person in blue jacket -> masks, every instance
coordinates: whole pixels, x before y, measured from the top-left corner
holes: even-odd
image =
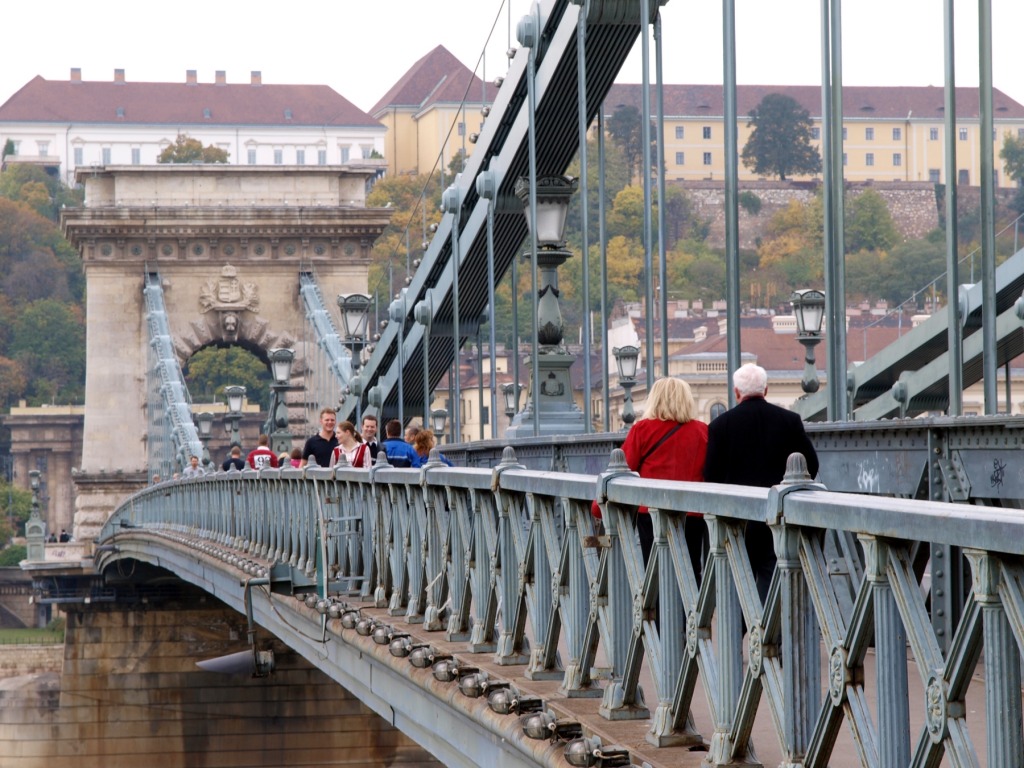
[[[386,454],[388,463],[392,466],[402,468],[410,467],[419,468],[423,462],[412,446],[405,442],[403,438],[403,430],[402,423],[395,418],[387,422],[385,429],[386,438],[380,446],[380,450]]]

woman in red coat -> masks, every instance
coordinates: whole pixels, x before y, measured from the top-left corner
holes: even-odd
[[[696,419],[697,411],[690,387],[684,380],[677,378],[662,378],[654,383],[648,395],[643,414],[630,429],[622,446],[628,466],[643,478],[702,482],[708,436],[708,425]],[[708,533],[701,516],[694,514],[687,517],[685,535],[698,584],[701,578],[703,560],[708,548]],[[645,564],[649,557],[653,542],[653,526],[647,507],[639,507],[636,523]]]

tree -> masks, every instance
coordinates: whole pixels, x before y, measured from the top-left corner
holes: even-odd
[[[167,146],[160,154],[156,160],[160,163],[228,163],[229,151],[210,145],[204,147],[198,139],[191,138],[186,134],[179,134],[173,144]]]
[[[1018,189],[1011,207],[1019,214],[1024,212],[1024,137],[1015,137],[1007,131],[1004,135],[1004,141],[999,157],[1003,162],[1006,175],[1017,182]]]
[[[778,93],[766,95],[755,109],[750,112],[747,127],[753,130],[741,154],[742,163],[760,176],[776,176],[783,181],[790,175],[819,173],[822,166],[819,151],[810,143],[812,123],[809,112],[803,108],[791,97]]]
[[[53,299],[43,299],[26,304],[15,321],[8,355],[22,364],[28,381],[27,398],[36,405],[57,400],[64,402],[81,402],[84,394],[85,368],[85,330],[83,313],[80,307]]]
[[[852,199],[846,208],[846,219],[844,227],[847,252],[866,250],[872,251],[877,250],[887,251],[899,241],[900,237],[885,201],[877,191],[868,189]]]
[[[211,401],[222,400],[224,388],[231,385],[240,385],[246,387],[246,396],[249,402],[258,404],[262,407],[269,403],[269,386],[271,375],[266,363],[240,346],[221,348],[210,346],[196,352],[187,362],[183,372],[193,401]]]
[[[0,547],[5,546],[10,540],[12,536],[23,536],[25,522],[29,519],[31,511],[31,492],[16,488],[0,478]],[[13,522],[13,528],[8,522]]]
[[[608,121],[608,132],[614,142],[623,152],[631,181],[638,177],[640,170],[640,165],[643,155],[643,138],[641,116],[638,108],[631,105],[619,105]],[[657,165],[653,154],[656,132],[655,126],[652,121],[650,134],[652,146],[649,150],[652,154],[653,168],[657,171]]]

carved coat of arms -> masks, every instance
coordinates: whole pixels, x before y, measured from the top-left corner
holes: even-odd
[[[241,281],[238,277],[236,268],[227,263],[221,270],[220,279],[209,279],[200,290],[199,300],[200,308],[203,313],[217,311],[220,317],[220,328],[225,339],[233,341],[237,339],[239,314],[246,311],[256,314],[259,310],[258,288],[254,283]]]

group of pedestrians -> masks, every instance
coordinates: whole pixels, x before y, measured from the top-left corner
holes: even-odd
[[[754,364],[747,364],[734,371],[732,382],[737,405],[706,424],[695,419],[696,407],[689,385],[679,378],[663,378],[654,383],[648,396],[645,412],[631,428],[622,446],[628,466],[644,478],[687,481],[700,481],[750,486],[769,487],[782,482],[789,454],[803,453],[812,478],[818,473],[818,459],[798,414],[766,401],[768,386],[766,370]],[[750,521],[746,527],[745,545],[762,601],[766,598],[776,560],[771,531],[765,522]],[[694,571],[699,583],[708,552],[707,528],[698,514],[691,514],[686,520],[685,537]],[[648,560],[653,543],[653,527],[647,508],[641,507],[636,516],[636,525],[644,560]]]
[[[381,453],[385,454],[389,466],[403,468],[417,468],[428,462],[430,451],[437,445],[433,432],[414,423],[405,428],[404,439],[402,423],[396,419],[389,420],[384,427],[384,439],[379,441],[378,434],[379,423],[377,416],[371,414],[364,416],[359,429],[350,421],[337,422],[337,412],[329,407],[321,410],[319,417],[320,430],[308,439],[301,452],[302,466],[311,465],[329,467],[343,463],[354,468],[368,468],[376,462]],[[451,462],[442,455],[438,455],[441,461],[450,466]]]

